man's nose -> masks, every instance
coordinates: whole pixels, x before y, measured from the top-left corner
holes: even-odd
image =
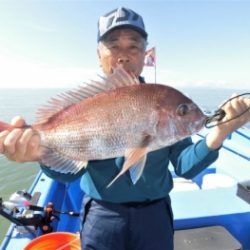
[[[129,62],[129,58],[128,57],[124,55],[124,56],[117,57],[119,58],[117,60],[118,64],[122,64],[127,63]]]

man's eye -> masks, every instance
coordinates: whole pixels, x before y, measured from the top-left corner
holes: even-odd
[[[118,49],[120,48],[116,45],[112,45],[111,47],[110,45],[110,49]]]
[[[110,50],[118,50],[119,48],[120,47],[116,44],[107,44],[107,48]]]
[[[180,104],[177,108],[176,113],[178,114],[176,115],[182,116],[186,116],[184,115],[188,114],[189,110],[189,108],[187,104]]]
[[[136,45],[131,45],[131,47],[130,48],[135,50],[139,50],[143,49],[143,46],[140,44],[134,44]]]

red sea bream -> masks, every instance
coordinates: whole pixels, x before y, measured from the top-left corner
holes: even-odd
[[[165,85],[157,84],[141,84],[121,68],[117,68],[112,75],[102,79],[102,81],[92,81],[76,90],[67,92],[55,98],[51,99],[49,103],[38,111],[39,120],[32,127],[40,136],[43,150],[40,162],[61,173],[76,173],[85,166],[88,161],[105,159],[125,156],[125,161],[122,169],[117,178],[132,166],[136,166],[134,182],[138,180],[143,170],[148,152],[173,144],[197,132],[203,127],[206,117],[195,103],[176,89]],[[11,129],[11,126],[0,122],[0,130]]]

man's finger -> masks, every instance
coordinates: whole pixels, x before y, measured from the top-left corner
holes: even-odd
[[[34,161],[38,161],[40,159],[41,155],[42,151],[41,153],[40,139],[39,135],[34,135],[33,133],[33,135],[27,146],[26,157],[30,160]]]
[[[18,139],[19,139],[22,134],[23,130],[21,129],[13,129],[6,137],[3,143],[4,148],[4,152],[8,155],[14,154],[16,150],[16,143]]]
[[[25,125],[25,121],[21,116],[18,116],[14,117],[11,121],[11,125],[17,128],[20,128],[24,126]]]
[[[4,131],[0,133],[0,154],[3,154],[4,152],[4,145],[3,144],[7,135],[9,134],[9,131]]]
[[[21,156],[25,155],[26,153],[28,144],[33,135],[33,130],[31,129],[25,129],[23,133],[21,135],[19,139],[16,143],[16,152]]]

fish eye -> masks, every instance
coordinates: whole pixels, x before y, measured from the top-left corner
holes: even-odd
[[[176,113],[178,113],[176,114],[180,116],[184,116],[188,113],[189,109],[189,106],[186,104],[180,104],[177,108]]]

